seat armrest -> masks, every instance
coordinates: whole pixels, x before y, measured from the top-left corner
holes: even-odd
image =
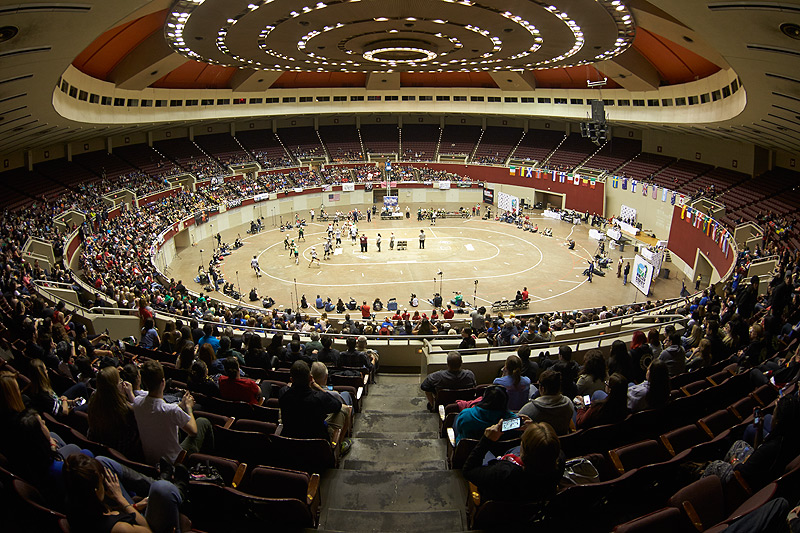
[[[455,440],[455,435],[454,430],[452,427],[448,427],[450,428],[447,428],[447,436],[450,444],[452,448],[455,448],[456,443]]]
[[[237,488],[241,482],[247,469],[247,463],[240,463],[235,474],[231,484],[232,488]]]
[[[307,492],[307,505],[311,506],[318,494],[319,490],[320,478],[320,474],[315,473],[310,476]]]
[[[446,416],[445,411],[445,406],[441,404],[438,407],[438,409],[439,417],[442,422],[444,421]]]

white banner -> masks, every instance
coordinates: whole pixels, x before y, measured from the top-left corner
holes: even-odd
[[[355,184],[353,183],[342,183],[342,191],[345,192],[350,192],[355,191]]]
[[[509,211],[514,211],[518,209],[519,205],[519,198],[500,191],[497,195],[497,206],[500,210]]]
[[[270,193],[261,193],[254,196],[254,201],[257,202],[268,200],[270,196]]]
[[[448,181],[440,181],[439,184],[439,189],[442,190],[447,190],[451,188],[451,183],[448,179]]]
[[[652,282],[653,270],[654,270],[653,265],[646,261],[642,256],[637,254],[635,257],[633,268],[631,281],[636,288],[646,296],[649,295],[651,282]]]
[[[630,222],[635,222],[637,217],[637,209],[627,206],[623,204],[620,210],[620,217],[623,221]]]

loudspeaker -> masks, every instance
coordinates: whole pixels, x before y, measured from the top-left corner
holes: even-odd
[[[592,121],[602,124],[605,123],[606,119],[604,109],[604,104],[602,100],[591,100]]]

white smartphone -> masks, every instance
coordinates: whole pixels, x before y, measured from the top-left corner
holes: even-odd
[[[515,418],[505,419],[502,422],[501,428],[503,432],[511,430],[520,428],[521,424],[521,417],[513,417]]]
[[[585,406],[587,406],[591,404],[591,396],[589,395],[584,395],[583,398],[583,402]]]

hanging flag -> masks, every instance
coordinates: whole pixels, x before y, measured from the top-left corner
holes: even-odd
[[[700,229],[702,226],[703,219],[703,215],[700,211],[695,211],[695,220],[694,224],[695,228]]]
[[[643,196],[647,196],[648,192],[648,184],[644,183],[642,185],[642,192]]]
[[[596,180],[593,176],[590,180],[590,187],[591,189],[595,189],[596,185]]]
[[[691,224],[692,220],[692,216],[693,212],[692,209],[687,207],[686,210],[686,219],[687,223]]]
[[[566,175],[563,173],[562,172],[559,176],[560,180],[560,183],[565,183],[566,179]]]
[[[655,185],[653,185],[652,188],[652,198],[657,200],[658,196],[658,187]]]
[[[554,183],[557,179],[557,171],[553,170],[555,171],[552,171],[552,180]],[[563,183],[563,178],[562,181]]]
[[[509,167],[510,175],[514,176],[516,173],[516,168],[515,166],[511,166]]]
[[[663,189],[662,190],[662,202],[666,202],[668,196],[669,190],[665,188]]]
[[[615,176],[616,177],[613,177],[611,181],[613,189],[614,188],[618,188],[619,184],[619,178]]]
[[[712,240],[716,241],[717,233],[717,226],[716,222],[712,222],[711,225],[711,236]]]
[[[678,197],[678,205],[684,205],[685,201],[685,197],[683,194],[679,194]]]
[[[671,205],[675,205],[676,203],[676,199],[677,193],[673,192],[672,191],[671,198]]]
[[[687,208],[686,206],[683,206],[682,210],[681,208],[681,213],[680,218],[683,219],[685,218],[687,213],[686,214]]]
[[[705,232],[706,230],[706,235],[709,236],[711,231],[712,221],[710,217],[707,217],[706,220],[706,225]]]
[[[533,167],[529,167],[526,169],[526,173],[525,177],[528,178],[532,178],[533,176]]]
[[[583,186],[587,186],[589,182],[590,181],[586,178],[581,178],[581,182]]]
[[[631,183],[631,192],[635,193],[636,192],[637,180],[632,180]]]
[[[576,186],[580,185],[580,177],[578,174],[574,174],[573,178],[573,182]]]
[[[622,190],[627,190],[627,182],[628,184],[627,178],[623,178],[622,181]]]

